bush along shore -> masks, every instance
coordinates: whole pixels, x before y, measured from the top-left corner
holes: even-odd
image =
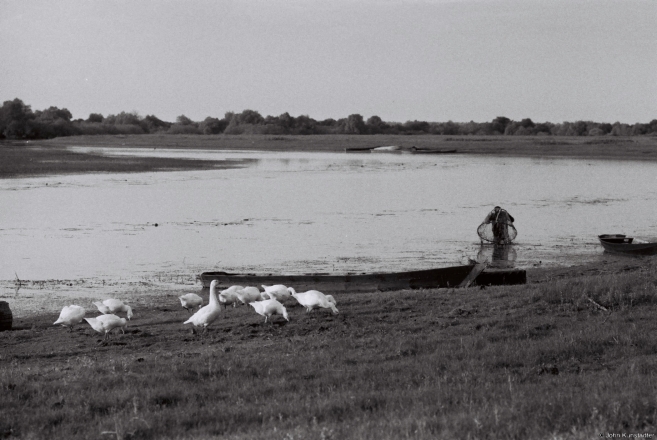
[[[122,438],[159,439],[166,438],[305,439],[565,438],[588,439],[614,434],[657,434],[657,266],[654,258],[630,259],[614,267],[565,268],[532,273],[528,285],[403,291],[336,295],[339,315],[320,309],[308,314],[292,300],[288,303],[289,323],[278,316],[270,325],[248,307],[227,308],[204,336],[193,335],[183,323],[189,316],[174,295],[152,293],[134,312],[125,334],[113,334],[107,343],[84,322],[71,333],[53,324],[56,314],[24,319],[15,330],[0,333],[0,435],[9,438]]]
[[[92,113],[85,119],[74,119],[69,109],[52,106],[46,109],[33,111],[31,106],[17,98],[4,102],[0,109],[0,139],[46,139],[65,136],[88,135],[125,135],[161,133],[180,135],[206,135],[221,134],[236,135],[249,134],[272,135],[321,135],[325,134],[392,135],[429,134],[433,135],[522,136],[657,136],[657,119],[642,123],[600,122],[582,120],[558,123],[546,122],[535,122],[528,118],[515,121],[501,115],[488,122],[433,122],[413,120],[402,122],[383,121],[379,116],[374,115],[366,119],[361,114],[351,114],[344,118],[317,120],[305,115],[295,117],[286,112],[277,116],[262,116],[258,111],[246,109],[241,112],[226,112],[222,118],[209,116],[201,121],[194,121],[183,114],[177,117],[175,123],[164,121],[153,115],[142,116],[135,112],[123,112],[104,116],[99,113]]]

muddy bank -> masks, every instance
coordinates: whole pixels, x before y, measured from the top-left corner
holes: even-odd
[[[15,143],[0,143],[0,178],[65,174],[101,173],[126,173],[214,169],[226,169],[242,166],[243,161],[219,161],[191,159],[106,156],[99,154],[75,152],[67,150],[65,146],[53,145],[38,145],[13,142]]]
[[[165,170],[170,169],[196,169],[213,168],[220,164],[199,161],[166,159],[161,162],[152,159],[122,158],[110,158],[101,156],[74,154],[61,149],[70,146],[175,149],[291,151],[309,151],[342,152],[347,148],[369,148],[385,145],[415,146],[423,149],[457,150],[457,154],[470,154],[506,157],[531,157],[657,161],[657,137],[565,137],[455,136],[419,135],[412,136],[390,135],[323,135],[301,136],[239,135],[153,135],[107,136],[78,136],[39,141],[0,143],[0,159],[9,159],[11,166],[7,171],[0,165],[0,177],[11,175],[64,173],[101,171],[112,172]],[[20,148],[28,146],[37,146],[45,149]],[[8,160],[0,160],[1,164]]]
[[[136,314],[154,304],[166,305],[173,308],[180,308],[178,296],[191,292],[202,294],[202,286],[195,273],[149,280],[124,279],[120,280],[109,280],[97,278],[70,280],[0,280],[0,301],[7,301],[13,313],[15,328],[29,325],[34,320],[41,322],[41,317],[57,315],[63,306],[73,304],[80,305],[93,315],[98,312],[92,302],[109,298],[118,298],[131,305]],[[558,280],[590,276],[598,276],[630,273],[657,268],[657,257],[618,257],[611,255],[598,262],[564,267],[546,267],[539,265],[527,269],[527,284],[549,283]]]

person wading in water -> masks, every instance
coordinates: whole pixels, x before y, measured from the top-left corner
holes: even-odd
[[[492,223],[492,227],[495,243],[501,244],[505,244],[509,242],[508,225],[514,223],[514,218],[505,210],[499,206],[495,206],[493,210],[488,214],[484,220],[484,224]]]

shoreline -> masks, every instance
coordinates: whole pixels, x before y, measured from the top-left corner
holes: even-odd
[[[94,301],[110,298],[118,298],[129,304],[136,310],[154,302],[166,299],[169,307],[178,307],[178,296],[188,293],[201,293],[203,287],[193,273],[185,277],[167,280],[140,280],[134,279],[112,280],[97,278],[70,280],[21,280],[20,288],[16,280],[0,280],[0,301],[7,301],[14,316],[15,328],[18,322],[21,329],[28,322],[41,320],[47,316],[57,315],[63,306],[73,304],[81,305],[89,312],[95,312]],[[598,263],[588,263],[579,265],[538,267],[527,268],[527,286],[554,282],[558,280],[584,278],[594,276],[624,274],[648,269],[655,266],[657,259],[650,257],[607,258]],[[442,292],[455,289],[426,289],[410,290],[409,292],[433,291]],[[512,289],[523,288],[519,286],[493,286],[497,289]],[[479,285],[471,288],[458,289],[465,292],[471,289],[480,289]],[[352,296],[363,295],[354,292]]]
[[[657,137],[565,137],[467,136],[413,135],[290,135],[282,136],[260,135],[105,135],[101,136],[78,136],[32,141],[0,141],[0,178],[5,178],[98,172],[120,173],[214,169],[238,167],[241,163],[235,162],[167,158],[113,157],[69,151],[67,147],[133,148],[221,150],[282,151],[309,152],[344,152],[346,148],[371,148],[383,145],[415,146],[420,149],[455,150],[457,154],[546,159],[615,160],[649,162],[657,162]]]

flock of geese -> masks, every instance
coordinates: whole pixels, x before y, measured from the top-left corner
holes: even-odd
[[[222,305],[226,308],[229,304],[234,307],[240,304],[249,305],[259,314],[265,317],[265,322],[271,322],[271,315],[280,315],[289,322],[289,316],[283,303],[293,298],[306,309],[307,314],[315,308],[326,308],[338,315],[336,301],[332,295],[326,295],[316,290],[297,293],[294,288],[282,285],[262,286],[265,291],[261,292],[257,287],[232,286],[217,294],[218,280],[212,280],[210,287],[209,303],[203,307],[203,298],[195,293],[189,293],[179,297],[182,307],[191,314],[194,309],[200,308],[182,324],[193,324],[192,331],[196,333],[195,327],[203,327],[203,333],[207,332],[207,327],[219,317]],[[117,299],[107,299],[93,303],[102,314],[93,318],[85,318],[86,311],[83,307],[76,305],[65,306],[62,310],[58,319],[53,325],[62,325],[72,331],[74,326],[84,320],[97,332],[104,333],[104,339],[109,339],[109,333],[117,327],[124,333],[128,322],[133,316],[132,308]],[[126,318],[119,317],[116,313],[126,313]]]

